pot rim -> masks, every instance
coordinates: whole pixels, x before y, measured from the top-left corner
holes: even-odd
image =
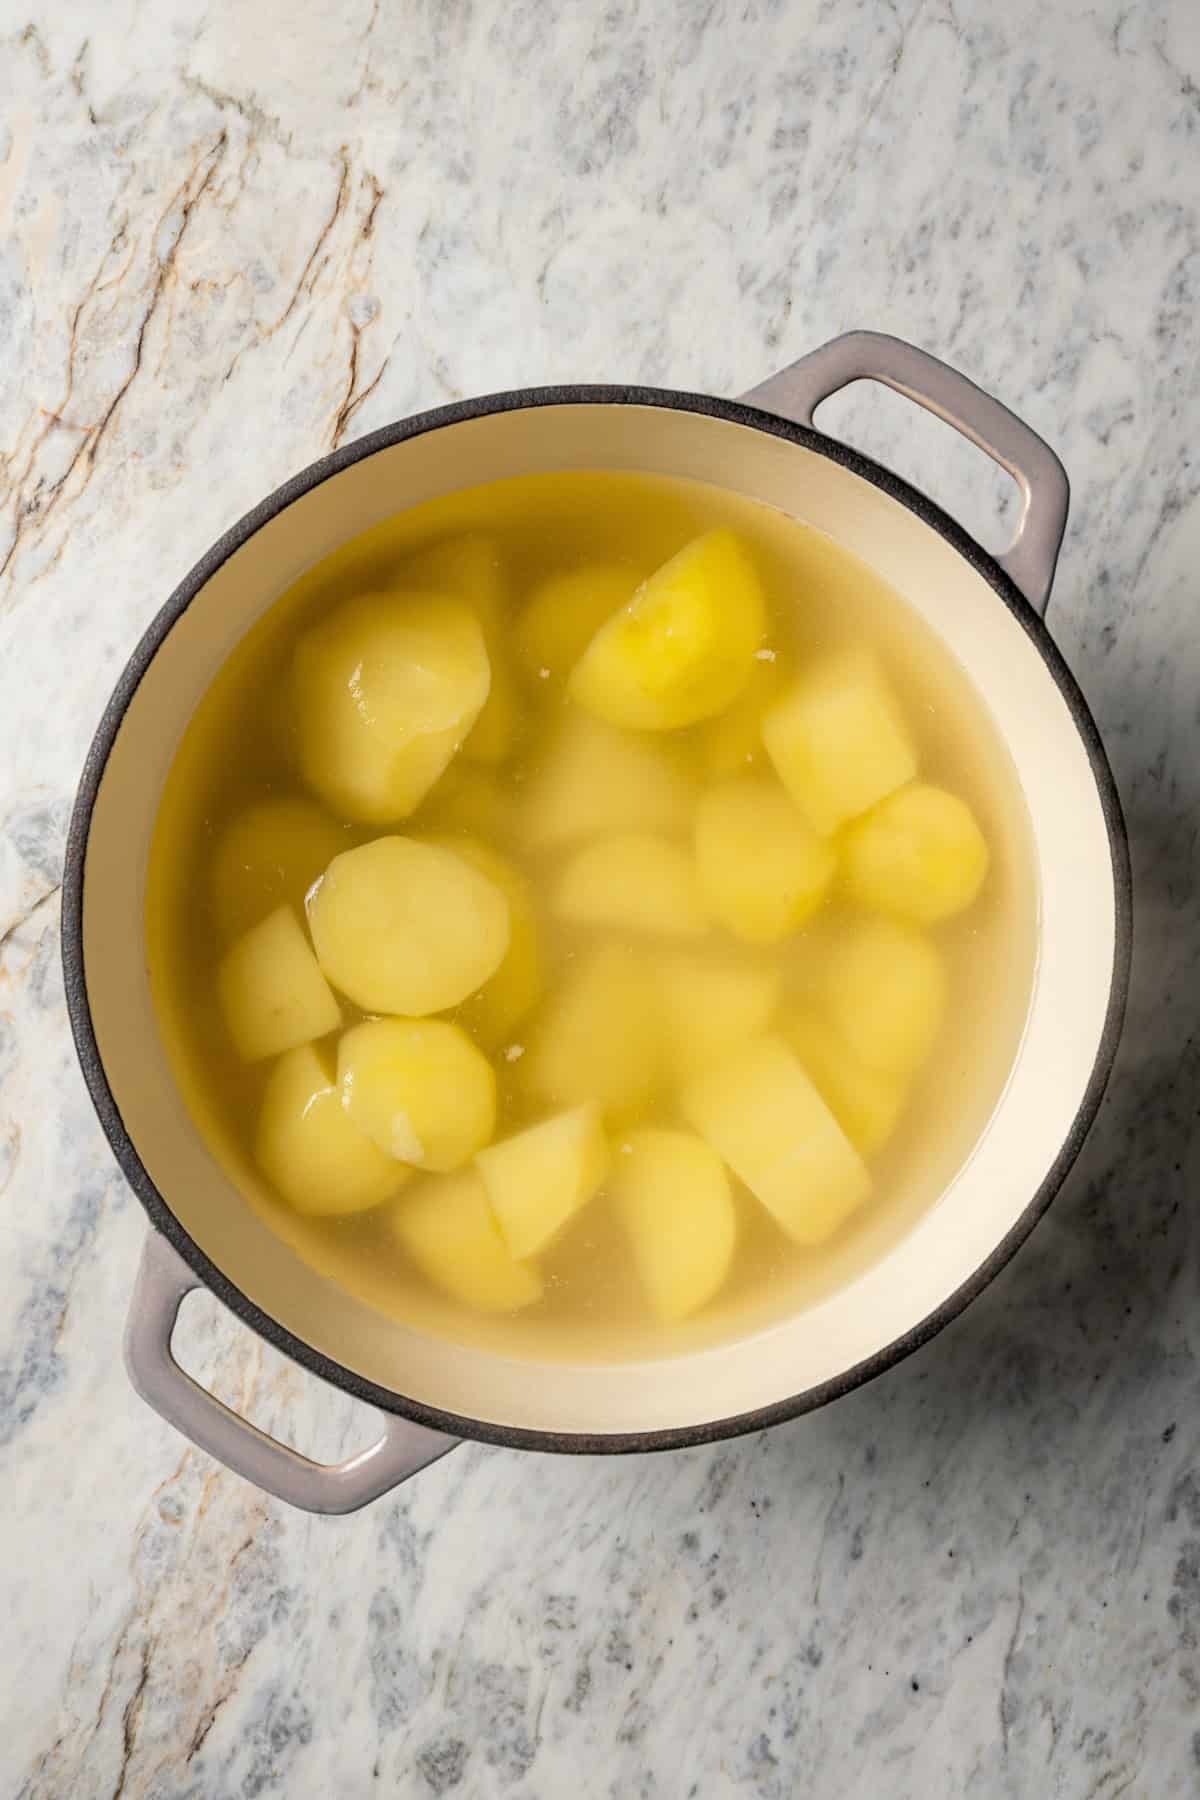
[[[651,1452],[700,1445],[754,1432],[807,1413],[854,1390],[915,1352],[954,1319],[1002,1270],[1041,1218],[1065,1179],[1096,1116],[1114,1064],[1128,995],[1132,945],[1132,881],[1126,827],[1114,778],[1096,725],[1081,691],[1043,621],[997,562],[949,515],[900,476],[816,429],[738,401],[689,392],[622,384],[582,384],[510,390],[451,403],[396,421],[329,453],[287,480],[224,533],[176,587],[140,639],[113,689],[85,759],[66,839],[61,928],[65,996],[76,1051],[93,1104],[112,1151],[149,1218],[205,1284],[244,1324],[306,1369],[360,1401],[438,1431],[503,1447],[578,1454]],[[83,956],[84,871],[93,811],[103,773],[128,706],[168,633],[222,565],[261,528],[330,477],[395,444],[475,418],[536,407],[583,404],[651,406],[708,416],[789,440],[838,464],[895,499],[946,541],[984,579],[1025,632],[1051,674],[1084,744],[1103,812],[1113,870],[1115,923],[1112,975],[1104,1025],[1085,1092],[1048,1174],[1011,1228],[970,1276],[931,1312],[878,1352],[823,1383],[760,1408],[693,1426],[618,1433],[560,1432],[506,1426],[431,1407],[368,1380],[304,1342],[245,1295],[189,1236],[144,1166],[122,1119],[103,1066],[92,1019]]]

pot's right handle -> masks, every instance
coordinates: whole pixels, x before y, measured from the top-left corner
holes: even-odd
[[[182,1299],[203,1284],[166,1238],[153,1228],[146,1238],[124,1338],[126,1367],[133,1387],[143,1400],[200,1448],[255,1485],[299,1509],[324,1514],[346,1514],[370,1503],[456,1446],[459,1440],[393,1415],[385,1415],[384,1431],[374,1444],[336,1466],[317,1463],[285,1446],[224,1405],[183,1370],[171,1351],[172,1334]]]
[[[878,380],[949,423],[986,453],[1015,479],[1023,497],[1017,536],[997,560],[1039,616],[1045,613],[1067,517],[1070,493],[1066,471],[1054,451],[1030,426],[961,373],[904,340],[871,331],[855,331],[834,339],[744,394],[745,402],[811,426],[816,407],[856,379]]]

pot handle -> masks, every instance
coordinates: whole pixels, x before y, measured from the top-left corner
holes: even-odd
[[[812,427],[816,407],[856,379],[876,379],[952,425],[1011,475],[1022,493],[1022,510],[1017,532],[1008,549],[996,559],[1037,614],[1044,617],[1066,523],[1070,493],[1066,472],[1056,453],[1030,426],[961,373],[922,350],[896,337],[871,331],[854,331],[833,339],[741,396],[747,403]]]
[[[319,1514],[346,1514],[372,1502],[456,1446],[459,1440],[393,1415],[385,1415],[384,1433],[364,1451],[335,1466],[317,1463],[290,1449],[234,1412],[187,1374],[172,1355],[171,1340],[180,1305],[186,1294],[204,1284],[160,1232],[151,1229],[145,1241],[125,1334],[125,1361],[131,1383],[140,1397],[183,1435],[239,1475],[294,1507]]]

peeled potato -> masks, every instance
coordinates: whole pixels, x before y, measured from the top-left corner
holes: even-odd
[[[352,1122],[385,1153],[401,1161],[436,1172],[453,1172],[490,1141],[496,1121],[496,1083],[491,1064],[458,1026],[439,1020],[388,1019],[367,1020],[346,1032],[339,1043],[337,1073],[342,1102]]]
[[[922,782],[895,791],[847,829],[841,844],[842,882],[849,896],[864,907],[882,911],[916,924],[931,925],[967,908],[975,899],[987,874],[990,857],[987,844],[967,803],[945,790]]]
[[[294,796],[256,801],[236,816],[218,840],[211,864],[212,907],[220,933],[229,938],[254,925],[284,902],[301,911],[307,891],[336,854],[347,846],[347,833],[310,801]]]
[[[765,629],[765,606],[757,573],[746,549],[733,533],[723,528],[696,538],[647,580],[634,595],[594,636],[569,678],[568,692],[577,703],[613,725],[644,730],[670,730],[716,715],[736,698],[748,679]]]
[[[602,839],[578,850],[562,872],[553,890],[552,907],[558,916],[574,924],[602,926],[673,937],[696,938],[706,934],[708,923],[691,857],[677,845],[651,834],[632,833]]]
[[[882,670],[865,654],[832,654],[801,674],[764,717],[762,731],[766,749],[793,801],[814,831],[826,837],[916,776],[917,755],[897,701]]]
[[[581,713],[571,712],[530,781],[523,817],[525,837],[534,847],[555,847],[610,833],[643,830],[677,834],[688,829],[693,789],[682,763],[665,748]]]
[[[663,958],[657,966],[657,996],[661,1010],[668,1061],[676,1081],[682,1082],[703,1068],[727,1056],[766,1030],[778,999],[779,980],[775,971],[716,961],[706,957],[677,954]]]
[[[761,647],[756,653],[749,676],[740,694],[725,710],[702,726],[699,733],[702,764],[709,775],[720,778],[746,773],[748,769],[765,761],[765,752],[762,740],[762,722],[766,709],[778,698],[787,678],[789,663],[784,652]]]
[[[682,1091],[681,1107],[686,1119],[731,1167],[791,1239],[804,1247],[825,1241],[868,1196],[871,1184],[867,1168],[790,1047],[778,1036],[766,1036],[694,1078]]]
[[[787,1014],[779,1027],[851,1142],[865,1158],[874,1155],[892,1135],[901,1114],[906,1096],[906,1084],[898,1077],[865,1065],[831,1027],[810,1011]]]
[[[612,1119],[633,1116],[655,1095],[663,1073],[660,1029],[651,977],[642,959],[622,945],[605,944],[583,953],[548,999],[534,1031],[532,1045],[520,1065],[524,1086],[537,1101],[566,1106],[596,1101]]]
[[[300,1213],[330,1216],[352,1213],[375,1207],[393,1197],[410,1177],[411,1171],[384,1154],[351,1121],[343,1107],[328,1059],[311,1044],[284,1053],[271,1071],[261,1105],[255,1141],[255,1158],[278,1193]]]
[[[569,673],[598,629],[633,595],[639,579],[627,565],[599,563],[545,577],[534,589],[517,620],[515,643],[517,659],[534,692],[560,693]]]
[[[491,685],[485,704],[463,744],[462,754],[471,761],[492,765],[504,761],[512,751],[519,722],[519,707],[505,649],[505,620],[506,582],[500,547],[496,540],[481,534],[448,539],[418,554],[405,568],[406,583],[416,588],[449,593],[464,601],[479,618],[491,667]]]
[[[851,1049],[866,1066],[901,1077],[911,1076],[929,1056],[940,1030],[945,1012],[947,980],[943,959],[935,946],[912,927],[885,918],[862,918],[834,937],[825,958],[822,981],[827,1016]]]
[[[523,1260],[545,1248],[574,1214],[590,1199],[605,1178],[610,1155],[596,1106],[584,1105],[550,1118],[480,1152],[475,1161],[510,1255]]]
[[[342,815],[367,823],[387,823],[407,817],[436,782],[475,723],[488,696],[492,677],[481,624],[467,605],[450,596],[397,591],[356,597],[300,639],[293,660],[292,690],[299,737],[300,765],[307,783]]]
[[[337,1028],[341,1021],[339,1006],[324,977],[303,930],[290,907],[282,905],[238,939],[221,960],[217,975],[218,996],[225,1022],[238,1055],[248,1062],[260,1060],[316,1039]]]
[[[493,975],[507,954],[510,940],[509,904],[500,888],[463,857],[442,846],[400,836],[386,836],[337,856],[309,898],[309,921],[318,960],[328,980],[364,1010],[413,1018],[457,1006]]]
[[[713,917],[746,942],[762,945],[775,943],[800,927],[822,904],[835,872],[836,860],[831,848],[813,832],[773,779],[745,776],[706,790],[697,805],[695,827],[696,867],[705,904]]]
[[[494,1314],[512,1313],[539,1300],[544,1287],[536,1267],[515,1261],[506,1248],[478,1172],[471,1167],[452,1174],[424,1176],[407,1191],[388,1217],[393,1236],[426,1279],[450,1297],[479,1312]]]
[[[508,951],[494,974],[459,1007],[458,1018],[482,1042],[493,1047],[500,1045],[541,999],[544,986],[540,942],[531,884],[512,863],[475,839],[455,837],[429,840],[443,844],[478,869],[504,893],[509,903],[510,939]]]
[[[702,1139],[680,1130],[644,1129],[633,1133],[614,1162],[612,1196],[615,1208],[630,1244],[639,1277],[655,1314],[665,1322],[676,1322],[695,1312],[713,1297],[727,1278],[736,1238],[736,1214],[729,1180],[720,1158]]]

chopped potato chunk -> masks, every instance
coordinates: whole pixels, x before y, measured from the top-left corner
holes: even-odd
[[[831,848],[812,831],[774,779],[746,775],[705,790],[696,809],[695,839],[697,872],[707,908],[716,919],[744,941],[759,945],[774,944],[800,927],[822,904],[835,872],[836,860]]]
[[[309,898],[309,920],[319,963],[330,982],[366,1011],[418,1017],[457,1006],[493,975],[507,954],[510,941],[509,903],[500,888],[460,855],[444,847],[401,836],[386,836],[336,857]]]
[[[659,1087],[663,1071],[659,1021],[651,976],[643,960],[622,944],[605,943],[581,954],[549,997],[532,1035],[532,1048],[519,1064],[527,1091],[539,1101],[564,1106],[596,1101],[613,1120],[631,1116],[651,1099]]]
[[[332,1216],[363,1211],[393,1198],[412,1174],[385,1154],[352,1123],[342,1105],[329,1060],[312,1044],[285,1052],[270,1072],[260,1109],[255,1142],[256,1160],[280,1196],[301,1213]]]
[[[232,937],[260,921],[283,902],[302,912],[306,892],[336,854],[350,845],[346,831],[311,802],[296,795],[257,801],[238,814],[218,839],[211,867],[211,889],[214,915],[221,936]]]
[[[490,691],[491,673],[481,625],[469,606],[451,596],[396,592],[361,596],[344,604],[299,640],[293,660],[293,697],[299,733],[300,765],[307,783],[339,812],[364,823],[388,823],[408,816],[436,782],[478,718]]]
[[[727,1056],[767,1029],[778,999],[779,977],[774,970],[679,953],[662,959],[658,965],[657,994],[662,1011],[668,1062],[677,1083]]]
[[[491,668],[491,685],[485,704],[463,744],[463,755],[471,761],[492,765],[503,761],[511,754],[517,733],[519,708],[505,647],[505,605],[507,586],[500,547],[496,539],[480,534],[447,539],[417,554],[404,568],[405,583],[417,589],[450,593],[466,603],[480,621]]]
[[[795,1242],[807,1247],[823,1242],[867,1199],[871,1185],[867,1168],[792,1050],[781,1038],[768,1035],[740,1051],[733,1058],[698,1075],[684,1089],[680,1100],[685,1117],[722,1157]]]
[[[935,945],[913,928],[885,918],[862,918],[835,935],[828,951],[823,972],[824,997],[830,1020],[863,1064],[902,1077],[912,1075],[927,1059],[941,1029],[945,1010],[947,977],[943,960]]]
[[[552,906],[558,916],[574,924],[612,927],[658,935],[696,938],[704,935],[709,927],[691,856],[676,844],[650,834],[632,833],[598,840],[578,850],[562,872],[554,888]]]
[[[832,655],[803,672],[763,719],[763,737],[766,749],[793,801],[816,833],[828,835],[916,776],[917,756],[898,705],[882,670],[865,654]]]
[[[509,1252],[517,1260],[532,1256],[548,1246],[569,1219],[592,1197],[608,1173],[609,1151],[596,1106],[584,1105],[554,1116],[480,1152],[475,1161]]]
[[[850,897],[860,904],[921,925],[932,925],[968,907],[978,895],[989,866],[989,849],[969,807],[960,798],[938,787],[920,782],[894,792],[847,829],[841,847],[843,884]]]
[[[491,1064],[458,1026],[439,1020],[385,1019],[366,1020],[345,1033],[339,1043],[337,1072],[342,1103],[353,1123],[387,1154],[403,1162],[437,1172],[453,1172],[491,1140],[496,1121],[496,1083]]]
[[[682,763],[665,748],[577,712],[571,712],[530,781],[524,817],[526,839],[536,847],[554,847],[609,833],[639,830],[678,833],[687,829],[694,790]]]
[[[472,838],[433,839],[471,863],[499,888],[509,901],[510,939],[508,951],[494,974],[458,1008],[458,1020],[490,1047],[497,1047],[540,1001],[544,987],[540,941],[532,886],[512,862]]]
[[[803,1066],[854,1146],[865,1158],[874,1155],[891,1136],[899,1120],[906,1097],[905,1083],[894,1075],[866,1066],[833,1028],[812,1012],[794,1012],[783,1017],[779,1030],[798,1055]]]
[[[388,1223],[397,1241],[426,1279],[446,1294],[478,1312],[497,1314],[514,1312],[539,1300],[544,1287],[536,1266],[515,1261],[506,1248],[478,1172],[471,1168],[448,1174],[426,1176],[414,1183],[392,1210]]]
[[[633,595],[639,579],[630,567],[616,563],[590,565],[546,577],[534,589],[517,620],[515,649],[521,668],[535,695],[560,694],[570,672],[597,630]]]
[[[220,961],[217,977],[218,997],[230,1036],[238,1055],[246,1061],[257,1061],[316,1039],[337,1028],[341,1021],[339,1006],[325,979],[302,928],[290,907],[284,904],[239,938]]]
[[[681,1320],[700,1309],[716,1294],[728,1275],[736,1238],[736,1215],[730,1183],[720,1158],[703,1140],[684,1131],[648,1128],[632,1133],[613,1163],[613,1202],[629,1241],[638,1274],[655,1314],[666,1322]]]
[[[736,698],[748,679],[765,629],[764,599],[754,564],[738,537],[722,528],[695,539],[645,582],[629,601],[597,631],[572,673],[568,686],[572,698],[600,718],[620,727],[649,730],[672,730],[716,715]]]

